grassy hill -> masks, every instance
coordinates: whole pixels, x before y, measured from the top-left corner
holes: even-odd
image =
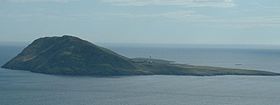
[[[98,75],[104,76],[127,75],[187,75],[202,76],[225,75],[280,75],[277,73],[262,71],[250,70],[234,69],[214,67],[202,66],[197,66],[181,64],[176,64],[173,62],[165,60],[153,59],[141,58],[137,58],[131,59],[118,54],[110,50],[93,44],[89,42],[76,37],[70,36],[63,36],[61,37],[48,37],[40,38],[34,41],[28,46],[19,54],[8,62],[2,66],[3,68],[20,70],[25,70],[33,72],[50,74],[67,75]]]

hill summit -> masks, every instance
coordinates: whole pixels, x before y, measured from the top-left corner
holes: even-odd
[[[263,75],[267,76],[278,75],[280,74],[271,72],[254,70],[236,69],[225,68],[204,66],[197,66],[182,64],[177,64],[173,62],[165,60],[146,58],[128,58],[118,54],[110,50],[93,44],[85,40],[72,36],[65,35],[61,37],[48,37],[40,38],[34,41],[29,45],[20,53],[14,58],[2,66],[3,68],[19,70],[24,70],[33,72],[49,74],[66,75],[84,75],[105,76],[128,75],[184,75],[203,76],[226,75]]]
[[[132,62],[127,58],[123,56],[117,54],[105,48],[97,46],[89,42],[73,36],[68,36],[67,35],[60,37],[46,37],[37,39],[33,42],[27,47],[18,55],[10,61],[3,66],[4,68],[26,70],[30,70],[34,72],[38,72],[52,74],[56,74],[83,75],[113,75],[130,74],[130,71],[134,71],[136,69]]]

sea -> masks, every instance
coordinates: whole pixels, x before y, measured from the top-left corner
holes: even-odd
[[[105,77],[75,76],[65,76],[49,75],[17,70],[9,70],[0,68],[0,105],[280,105],[280,76],[168,76],[162,75],[140,76],[127,76]],[[233,68],[237,68],[272,71],[280,73],[280,48],[276,46],[242,46],[220,45],[130,45],[104,44],[103,46],[123,55],[131,58],[140,57],[149,57],[174,61],[178,63],[197,65],[213,66]],[[20,52],[26,46],[14,45],[0,45],[0,65],[2,65]]]

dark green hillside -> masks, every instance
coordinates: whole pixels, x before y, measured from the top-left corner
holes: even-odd
[[[63,36],[61,37],[46,37],[37,39],[28,46],[19,54],[14,58],[1,67],[3,68],[20,70],[25,70],[40,73],[52,74],[65,75],[94,75],[105,76],[128,75],[187,75],[202,76],[225,75],[267,75],[265,76],[280,75],[277,73],[262,71],[250,70],[234,69],[214,67],[200,66],[196,66],[180,64],[176,64],[173,62],[165,60],[142,58],[137,58],[131,59],[120,55],[110,50],[93,44],[89,42],[76,37],[70,36]]]
[[[128,70],[134,71],[135,67],[128,58],[124,57],[113,52],[109,50],[95,45],[91,43],[76,37],[68,36],[61,37],[50,37],[40,38],[36,40],[21,52],[18,56],[14,58],[3,66],[4,68],[25,70],[29,70],[35,72],[54,74],[85,75],[113,75],[128,74],[131,72],[121,72],[130,69]]]

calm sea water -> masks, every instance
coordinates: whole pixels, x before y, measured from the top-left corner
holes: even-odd
[[[101,77],[79,77],[61,76],[47,75],[23,71],[0,69],[0,105],[279,105],[280,101],[280,77],[243,76],[222,76],[206,77],[184,76],[137,76],[115,77],[99,78]],[[158,48],[136,47],[109,47],[117,52],[130,57],[146,57],[151,56],[155,58],[170,59],[182,63],[217,66],[240,68],[249,68],[279,72],[280,64],[280,50],[274,49],[233,49],[211,48]],[[1,65],[19,52],[23,47],[0,46],[0,63]],[[237,63],[243,65],[236,66]]]

